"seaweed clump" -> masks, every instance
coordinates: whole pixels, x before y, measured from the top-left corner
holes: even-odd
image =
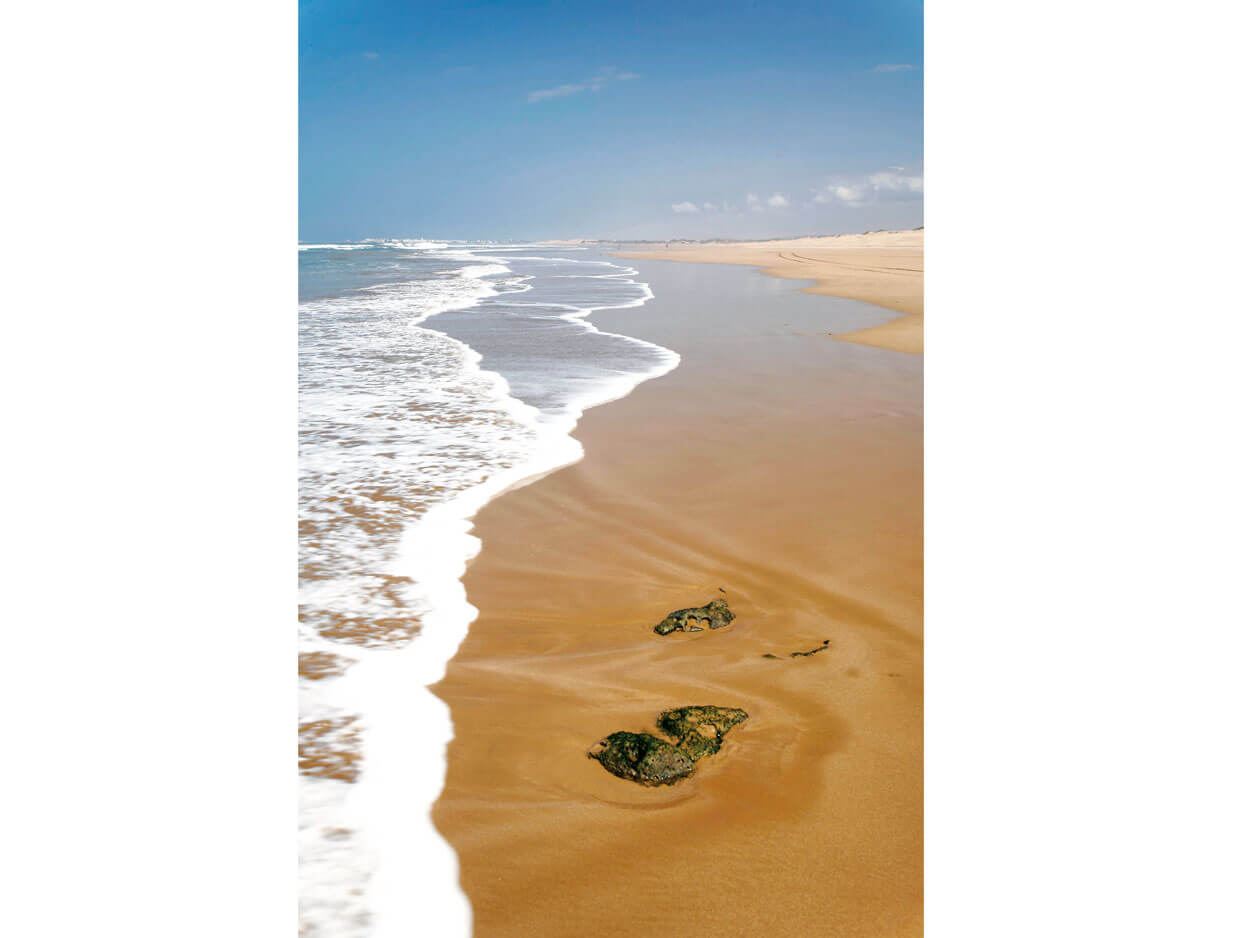
[[[825,639],[822,645],[807,651],[801,651],[791,652],[789,657],[793,658],[811,656],[826,650],[830,647],[830,640]],[[770,653],[766,653],[761,656],[766,659],[781,660],[780,656]]]

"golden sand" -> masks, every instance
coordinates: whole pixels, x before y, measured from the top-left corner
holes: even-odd
[[[599,326],[663,343],[684,355],[680,368],[585,416],[577,431],[586,459],[487,506],[475,523],[484,548],[466,577],[469,598],[482,612],[435,692],[450,705],[455,726],[445,792],[434,808],[435,823],[457,851],[479,938],[608,938],[678,934],[691,938],[780,936],[882,938],[922,934],[922,358],[824,339],[838,328],[834,302],[791,295],[746,302],[751,272],[643,264],[657,298],[643,308],[596,316]],[[751,715],[688,780],[668,788],[647,788],[613,777],[585,752],[615,730],[648,731],[661,710],[684,705],[742,707]],[[673,609],[724,597],[738,616],[726,629],[658,637],[651,628]],[[827,652],[791,658],[829,640]],[[800,329],[800,315],[825,328]]]
[[[618,256],[629,258],[758,266],[767,274],[783,278],[816,280],[805,292],[857,299],[907,315],[884,324],[839,335],[840,339],[916,354],[923,353],[923,267],[924,231],[919,230],[756,242],[675,243],[668,247],[623,251]]]

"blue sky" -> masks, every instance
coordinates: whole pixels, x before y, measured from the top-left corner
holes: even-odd
[[[420,2],[300,0],[300,238],[306,242],[393,236],[506,239],[579,237],[630,238],[779,236],[921,226],[923,174],[922,4],[916,0],[769,2],[674,0],[667,2]]]

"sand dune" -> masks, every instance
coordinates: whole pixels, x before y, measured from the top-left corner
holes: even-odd
[[[843,340],[917,354],[923,353],[923,230],[918,230],[773,241],[704,243],[700,244],[674,243],[669,246],[622,250],[621,257],[691,262],[742,264],[759,267],[767,274],[783,278],[816,280],[805,292],[859,299],[906,315],[891,322],[838,335]]]

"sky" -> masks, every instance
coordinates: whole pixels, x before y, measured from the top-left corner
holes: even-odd
[[[548,2],[299,0],[300,240],[318,242],[383,237],[522,240],[563,238],[638,239],[775,237],[917,227],[923,224],[923,12],[920,0],[826,0],[822,2],[711,0]]]

